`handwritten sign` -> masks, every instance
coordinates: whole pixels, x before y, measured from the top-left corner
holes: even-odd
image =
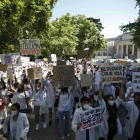
[[[89,59],[89,51],[87,50],[83,51],[77,51],[77,59],[81,59],[85,58]]]
[[[7,69],[8,65],[6,64],[0,64],[0,71],[4,71],[3,72],[7,71]]]
[[[100,125],[102,121],[101,120],[102,111],[101,113],[101,107],[96,107],[98,108],[89,109],[91,110],[84,111],[81,113],[80,114],[80,121],[82,124],[81,131],[92,128],[92,127],[96,127]]]
[[[132,75],[132,86],[134,91],[136,92],[140,92],[140,73],[138,72],[133,72]]]
[[[7,69],[7,78],[8,78],[12,79],[13,77],[13,70],[11,69]]]
[[[19,53],[13,53],[9,54],[5,54],[1,55],[1,63],[4,64],[13,64],[17,66],[21,65],[21,58]]]
[[[81,76],[81,84],[82,88],[84,86],[92,86],[92,78],[91,74],[83,74],[79,75]]]
[[[28,71],[28,75],[30,79],[31,80],[42,79],[42,74],[43,76],[41,67],[34,67],[36,68],[31,68],[26,71]]]
[[[121,66],[111,66],[107,65],[109,66],[101,66],[100,69],[100,76],[102,83],[117,83],[122,82],[123,78],[123,67]]]
[[[67,87],[75,85],[74,84],[74,66],[70,66],[66,65],[67,66],[62,65],[60,66],[54,66],[53,69],[53,86],[58,85],[58,81],[59,82],[61,87]]]
[[[25,40],[21,40],[19,41],[21,53],[23,55],[28,55],[41,54],[40,45],[40,41],[36,39],[28,39],[30,40],[26,39]]]
[[[57,61],[56,54],[51,54],[51,59],[54,63],[55,62]]]
[[[66,65],[66,61],[57,61],[57,65]]]

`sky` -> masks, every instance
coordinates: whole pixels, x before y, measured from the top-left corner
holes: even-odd
[[[54,19],[59,18],[63,15],[66,15],[66,13],[70,13],[72,15],[76,15],[80,14],[82,15],[84,14],[88,19],[88,17],[99,18],[101,19],[101,22],[104,28],[102,32],[100,33],[104,34],[105,39],[106,38],[115,37],[123,33],[123,32],[120,31],[119,26],[127,24],[130,22],[132,22],[137,19],[138,15],[139,7],[135,8],[136,2],[135,0],[58,0],[58,1],[54,7],[53,12],[53,18],[52,16],[51,20],[56,20]]]

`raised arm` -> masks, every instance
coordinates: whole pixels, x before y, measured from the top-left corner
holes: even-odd
[[[44,79],[42,77],[42,90],[44,91],[45,86],[44,85]]]
[[[102,95],[102,88],[101,90],[102,86],[102,82],[100,80],[99,87],[99,100],[102,101],[103,100]]]
[[[133,89],[130,89],[130,92],[125,98],[126,103],[128,100],[129,102],[129,98],[132,94],[134,92]]]
[[[123,97],[124,87],[125,81],[122,81],[120,90],[119,94],[119,98],[122,99]]]

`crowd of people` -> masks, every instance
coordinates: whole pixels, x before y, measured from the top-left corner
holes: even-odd
[[[116,134],[122,135],[122,127],[119,118],[119,113],[118,109],[120,105],[124,106],[128,111],[125,124],[125,136],[130,140],[140,140],[140,92],[135,92],[132,86],[132,73],[134,72],[133,68],[129,67],[124,67],[123,72],[124,80],[120,83],[111,83],[103,84],[100,79],[100,68],[101,64],[97,65],[93,65],[92,61],[87,61],[86,59],[67,63],[74,66],[75,76],[74,85],[69,87],[62,87],[58,84],[57,88],[53,86],[53,66],[57,64],[48,63],[44,63],[33,65],[29,65],[22,67],[14,67],[13,79],[8,78],[6,73],[1,74],[0,87],[0,122],[3,126],[4,137],[5,137],[9,140],[27,140],[27,134],[30,128],[28,118],[28,113],[34,113],[34,117],[36,125],[36,130],[40,130],[39,122],[41,117],[42,124],[44,129],[46,128],[46,108],[48,108],[49,114],[49,121],[48,123],[50,127],[53,121],[52,118],[54,108],[57,109],[57,117],[59,121],[59,132],[62,139],[65,139],[65,136],[70,138],[70,126],[76,134],[76,140],[95,140],[94,127],[81,131],[82,124],[80,121],[79,113],[89,110],[96,107],[101,107],[102,115],[101,119],[102,121],[99,127],[99,140],[113,140]],[[42,79],[30,80],[26,69],[33,67],[41,67],[43,72]],[[92,77],[92,86],[86,87],[81,86],[81,81],[80,74],[90,74]],[[103,64],[110,65],[114,65],[114,63],[109,63],[108,61]],[[65,119],[65,129],[63,126],[63,119]],[[135,71],[139,72],[139,66]],[[72,116],[72,122],[70,121]]]

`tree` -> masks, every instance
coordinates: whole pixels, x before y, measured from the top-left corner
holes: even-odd
[[[4,39],[0,42],[0,46],[3,50],[5,46],[6,48],[10,45],[14,45],[14,50],[16,53],[19,43],[19,39],[24,39],[40,37],[41,34],[46,30],[47,30],[49,20],[52,15],[52,9],[55,4],[58,1],[56,0],[11,0],[2,0],[4,1],[0,1],[0,38]],[[6,35],[6,39],[5,37]]]
[[[127,32],[131,32],[131,33],[133,37],[132,41],[139,49],[140,47],[140,38],[139,40],[140,36],[140,10],[139,11],[139,17],[132,23],[129,22],[129,24],[121,26],[120,27],[121,31],[125,32],[123,33]],[[136,0],[136,6],[139,6],[140,9],[140,5],[140,0]]]
[[[83,15],[72,16],[68,13],[64,16],[63,16],[60,18],[50,22],[49,30],[48,34],[45,35],[44,33],[42,41],[44,47],[42,49],[43,55],[49,55],[49,57],[51,53],[56,53],[58,57],[59,56],[63,56],[63,53],[67,55],[72,55],[76,54],[76,51],[79,50],[83,50],[87,47],[88,47],[91,54],[92,54],[96,51],[101,49],[102,48],[106,48],[107,46],[106,41],[102,36],[100,33],[99,29],[97,28],[96,27],[95,23],[94,23],[89,20]]]

